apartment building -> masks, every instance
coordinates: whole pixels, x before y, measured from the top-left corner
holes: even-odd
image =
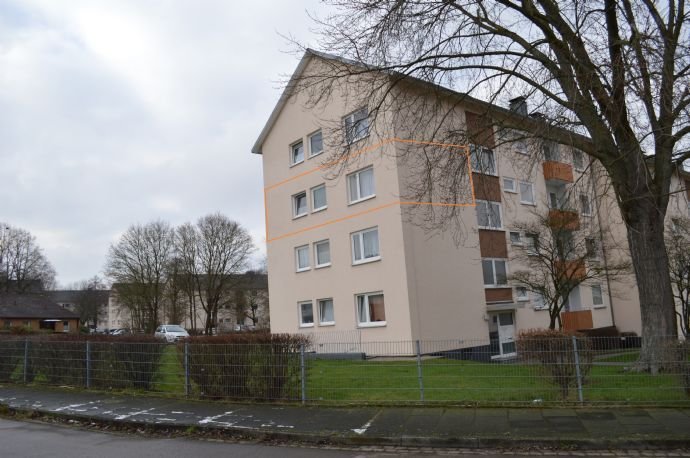
[[[616,202],[595,192],[573,193],[576,182],[583,189],[596,190],[597,179],[586,175],[592,171],[586,155],[556,142],[540,145],[544,156],[535,164],[529,151],[533,146],[528,139],[509,141],[492,127],[491,112],[501,116],[524,116],[525,100],[515,99],[512,111],[446,91],[458,123],[470,133],[467,148],[457,150],[468,156],[467,199],[454,207],[454,214],[464,229],[459,240],[451,230],[429,230],[417,210],[433,208],[433,202],[409,202],[409,197],[421,177],[409,159],[409,148],[424,144],[425,137],[386,112],[370,118],[366,102],[353,97],[347,87],[337,88],[319,104],[305,91],[294,91],[295,82],[313,69],[350,63],[333,56],[307,51],[251,151],[262,156],[265,188],[266,234],[269,271],[270,317],[272,332],[338,333],[357,332],[363,342],[414,340],[496,341],[494,357],[510,356],[515,353],[514,335],[518,330],[549,325],[543,299],[510,281],[510,272],[520,267],[511,261],[533,242],[528,235],[515,227],[540,209],[555,217],[570,218],[575,233],[583,226],[600,225],[602,240],[587,241],[595,249],[609,233],[621,242],[619,252],[625,253],[624,228],[613,212],[599,209]],[[586,281],[573,290],[563,319],[573,328],[593,328],[617,325],[616,315],[626,316],[622,330],[639,330],[639,315],[636,292],[630,288],[631,275],[616,283],[608,280]],[[413,81],[399,89],[401,98],[428,90],[428,84]],[[607,263],[607,256],[593,256],[592,262]],[[346,161],[340,153],[343,144],[348,152]]]

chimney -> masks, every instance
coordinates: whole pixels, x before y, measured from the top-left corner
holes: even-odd
[[[515,112],[515,113],[523,116],[527,116],[528,112],[527,107],[527,100],[525,96],[520,96],[509,100],[509,107],[510,111]]]

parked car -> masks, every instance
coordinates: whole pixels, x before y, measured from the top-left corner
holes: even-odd
[[[131,334],[131,330],[127,328],[118,328],[120,329],[115,329],[110,332],[111,335],[122,335]]]
[[[189,337],[189,333],[185,329],[178,325],[160,325],[156,330],[154,336],[158,338],[164,339],[168,342],[174,342],[179,340],[185,338]]]

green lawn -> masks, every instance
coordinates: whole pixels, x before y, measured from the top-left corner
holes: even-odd
[[[153,390],[165,393],[178,394],[184,395],[184,389],[185,379],[183,366],[179,359],[175,345],[167,345],[161,359],[160,364],[156,373],[153,379]]]

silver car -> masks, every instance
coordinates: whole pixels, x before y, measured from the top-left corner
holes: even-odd
[[[158,338],[164,339],[168,342],[173,342],[189,337],[189,333],[185,329],[178,325],[160,325],[156,330],[154,336]]]

